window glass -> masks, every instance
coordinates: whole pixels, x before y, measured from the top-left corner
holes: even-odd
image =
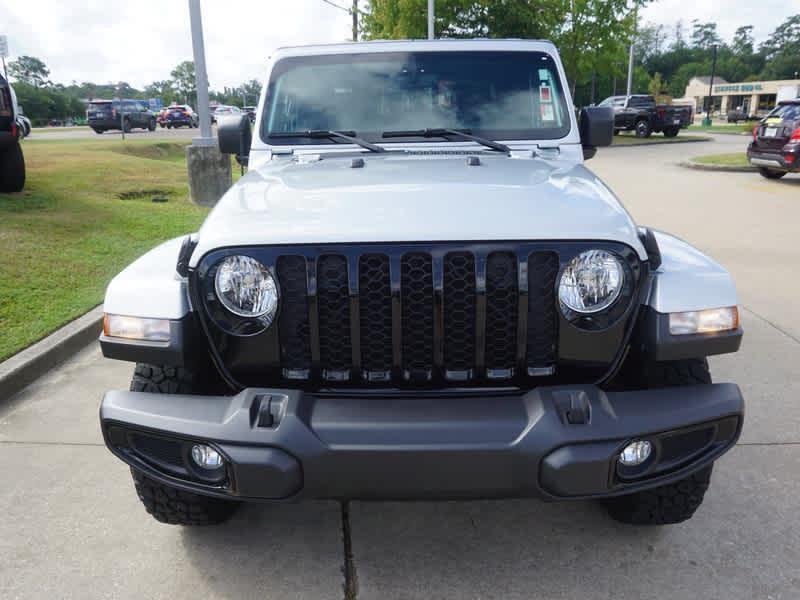
[[[468,129],[475,134],[500,139],[556,139],[566,135],[570,128],[569,112],[555,63],[549,55],[539,52],[452,52],[380,53],[294,57],[276,63],[270,83],[263,122],[265,138],[272,132],[287,132],[311,130],[337,130],[352,131],[367,139],[381,140],[381,132],[413,129],[436,128]],[[274,144],[295,144],[303,141],[298,138],[275,138],[268,141]]]

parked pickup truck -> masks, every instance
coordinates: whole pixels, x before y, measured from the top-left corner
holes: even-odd
[[[690,126],[692,119],[692,112],[689,107],[665,105],[657,105],[653,96],[647,95],[633,95],[629,96],[612,96],[602,101],[599,106],[611,106],[614,111],[614,124],[615,134],[621,131],[634,131],[636,136],[643,138],[649,137],[653,133],[663,133],[665,137],[675,137],[681,129]]]
[[[254,129],[243,112],[219,116],[219,149],[248,165],[248,172],[223,196],[197,233],[166,242],[127,267],[108,286],[101,346],[106,357],[137,363],[129,389],[106,392],[98,415],[109,451],[130,466],[139,499],[158,521],[186,525],[220,523],[242,503],[317,499],[450,499],[534,497],[550,500],[601,499],[614,519],[635,524],[667,524],[689,519],[704,498],[714,462],[734,445],[742,428],[744,404],[740,389],[733,383],[712,383],[706,356],[737,351],[741,338],[734,280],[719,264],[672,235],[637,226],[611,190],[583,162],[613,141],[613,110],[591,106],[575,113],[560,55],[550,42],[511,40],[430,40],[327,45],[280,49],[271,56]]]

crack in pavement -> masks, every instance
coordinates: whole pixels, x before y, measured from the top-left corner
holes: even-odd
[[[351,531],[349,515],[349,504],[346,500],[341,503],[341,514],[344,563],[342,568],[345,579],[343,587],[344,595],[344,600],[356,600],[357,596],[357,579],[352,550],[352,546]]]
[[[800,339],[794,335],[786,331],[776,324],[765,317],[764,317],[745,305],[741,305],[743,309],[781,333],[796,343],[800,344]]]
[[[0,440],[0,445],[6,444],[9,445],[34,445],[57,446],[76,446],[99,447],[105,447],[105,444],[93,442],[68,442],[48,441],[26,440]]]

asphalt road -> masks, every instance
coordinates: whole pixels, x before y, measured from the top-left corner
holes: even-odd
[[[440,503],[350,503],[348,521],[358,599],[656,599],[755,599],[794,600],[800,596],[800,403],[800,330],[797,232],[800,221],[800,175],[769,182],[754,174],[718,174],[683,169],[675,165],[687,156],[743,149],[747,138],[721,136],[713,143],[607,149],[588,165],[613,187],[640,223],[671,231],[711,253],[737,277],[746,335],[741,353],[711,359],[715,380],[738,382],[746,396],[748,413],[741,443],[718,462],[705,503],[689,523],[665,528],[633,528],[614,523],[593,503],[546,504],[535,501]],[[182,529],[158,524],[146,515],[136,498],[127,469],[104,449],[97,426],[97,406],[104,389],[127,387],[131,366],[101,358],[97,347],[90,347],[0,408],[0,459],[4,475],[0,496],[0,598],[186,598],[335,599],[344,597],[344,554],[342,508],[334,502],[245,507],[228,525],[207,529]]]
[[[26,141],[50,140],[63,139],[117,139],[122,136],[122,131],[108,131],[98,135],[88,127],[70,127],[34,128]],[[133,139],[146,138],[150,137],[161,138],[188,139],[199,136],[199,129],[195,129],[184,127],[173,129],[159,128],[152,132],[142,129],[135,129],[125,135]]]

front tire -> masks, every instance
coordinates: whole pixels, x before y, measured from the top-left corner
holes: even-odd
[[[156,129],[156,123],[155,119],[150,119],[148,123],[148,125],[147,129],[151,132],[155,131]]]
[[[761,176],[768,179],[775,180],[782,178],[786,175],[786,171],[780,171],[767,168],[763,167],[759,167],[759,172]]]
[[[137,494],[140,500],[149,514],[158,521],[167,524],[188,526],[193,525],[213,525],[226,522],[236,511],[241,503],[200,495],[162,484],[151,479],[139,471],[131,468],[131,472]]]
[[[26,178],[26,173],[24,157],[22,149],[19,143],[15,142],[8,148],[4,152],[0,153],[0,192],[7,193],[15,193],[23,190]]]
[[[137,494],[148,513],[162,523],[182,525],[208,525],[221,523],[229,519],[241,503],[186,491],[155,481],[133,467],[131,471]],[[225,385],[212,365],[208,365],[204,368],[195,370],[188,368],[137,363],[130,385],[131,391],[165,394],[190,394],[205,395],[225,393]]]
[[[702,502],[709,483],[713,464],[709,465],[679,481],[648,490],[608,499],[603,502],[611,518],[623,523],[641,525],[662,525],[679,523],[690,519]],[[634,390],[712,384],[708,361],[704,358],[660,362],[642,361],[632,357],[627,360],[611,387],[621,390]]]
[[[643,119],[637,121],[635,125],[635,133],[636,137],[641,138],[647,138],[651,136],[652,132],[650,124],[647,120]]]

